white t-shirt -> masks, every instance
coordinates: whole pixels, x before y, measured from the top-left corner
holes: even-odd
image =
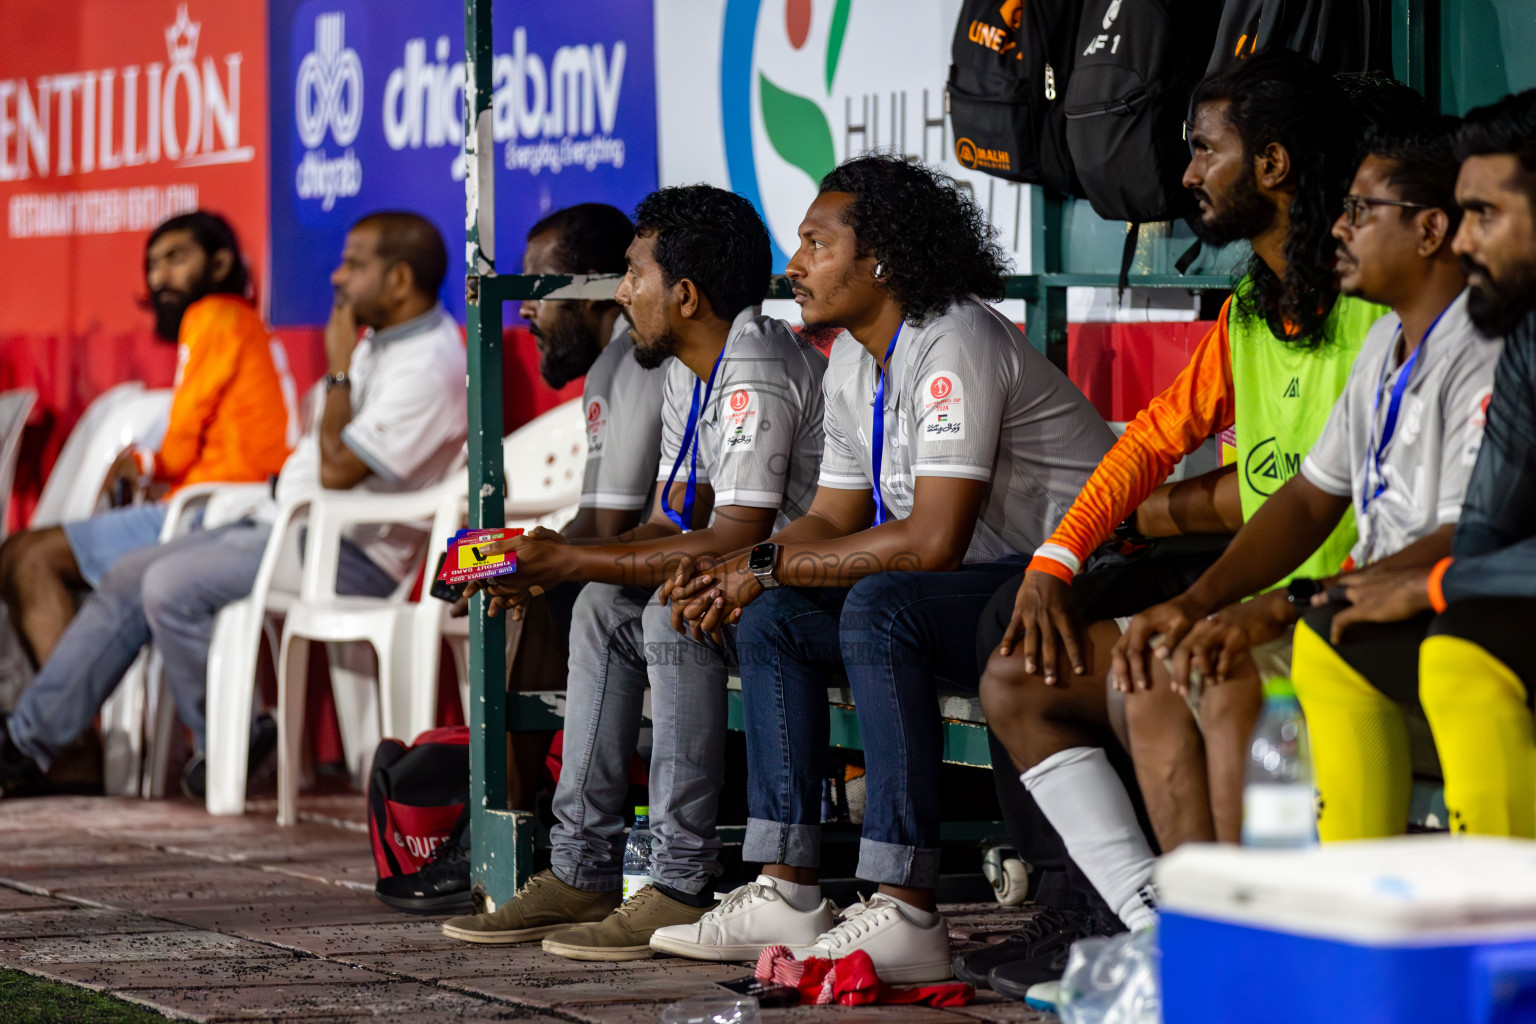
[[[1476,332],[1467,310],[1466,290],[1445,311],[1421,344],[1412,375],[1406,383],[1393,436],[1381,453],[1381,472],[1378,476],[1371,453],[1383,433],[1393,390],[1406,367],[1395,359],[1401,322],[1392,312],[1375,321],[1362,345],[1344,389],[1315,444],[1302,463],[1302,475],[1325,493],[1352,498],[1359,538],[1350,556],[1360,566],[1394,554],[1440,527],[1457,521],[1482,439],[1495,368],[1503,348],[1503,339],[1489,341]],[[1364,498],[1384,481],[1385,489],[1367,504]]]
[[[419,491],[437,484],[456,463],[467,436],[466,353],[458,326],[440,305],[421,316],[381,331],[368,333],[354,351],[348,375],[353,419],[342,429],[342,441],[371,471],[353,490],[384,494]],[[348,530],[347,537],[381,569],[400,580],[413,566],[429,531],[411,526],[361,524]],[[322,493],[318,423],[300,442],[281,470],[276,488],[276,502],[312,497]],[[270,521],[276,510],[275,502],[256,512],[256,518]]]
[[[634,347],[626,319],[619,317],[610,340],[589,369],[584,379],[583,400],[587,426],[588,446],[580,505],[585,508],[633,510],[645,508],[656,478],[662,429],[661,410],[666,380],[673,361],[649,371],[634,359]]]
[[[714,508],[730,506],[777,509],[774,531],[807,512],[815,491],[822,446],[822,380],[827,364],[824,356],[781,321],[758,315],[756,307],[747,307],[735,318],[723,352],[711,397],[700,416],[696,480],[713,488]],[[682,361],[674,361],[667,375],[659,465],[657,471],[658,486],[663,489],[679,456],[696,382],[702,399],[704,385]],[[688,477],[691,457],[685,452],[674,483],[685,483]]]
[[[886,371],[880,491],[890,519],[906,518],[911,513],[917,476],[959,477],[985,482],[988,488],[964,562],[981,563],[1031,552],[1048,538],[1115,439],[1112,432],[1081,392],[994,308],[972,297],[958,301],[923,327],[904,324]],[[835,340],[826,377],[826,443],[819,484],[833,488],[865,491],[873,486],[873,399],[878,377],[878,363],[858,341],[845,332]]]

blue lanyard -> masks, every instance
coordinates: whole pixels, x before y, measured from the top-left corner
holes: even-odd
[[[1372,443],[1368,457],[1369,461],[1360,510],[1363,515],[1368,509],[1370,504],[1386,490],[1387,484],[1382,468],[1382,459],[1395,434],[1402,400],[1412,376],[1417,360],[1447,310],[1443,310],[1426,332],[1420,343],[1404,364],[1393,387],[1380,437],[1375,436],[1374,429],[1381,402],[1381,395],[1396,346],[1396,337],[1383,363],[1374,395],[1371,417]],[[1376,487],[1371,490],[1371,479],[1374,474]],[[1401,324],[1397,333],[1401,336]]]
[[[707,408],[719,368],[725,351],[723,346],[711,370],[701,404],[698,380],[694,382],[689,417],[679,451],[667,481],[663,499],[663,509],[668,518],[683,532],[689,532],[692,527],[697,485],[697,463],[699,424],[702,412]],[[671,490],[680,469],[685,453],[690,453],[690,467],[685,489],[681,514],[670,506]]]
[[[872,429],[872,442],[873,494],[875,506],[874,526],[886,522],[887,514],[881,491],[881,470],[883,455],[884,429],[884,404],[886,369],[897,345],[903,323],[897,329],[888,347],[883,365],[878,368],[877,384],[874,395],[874,405]]]

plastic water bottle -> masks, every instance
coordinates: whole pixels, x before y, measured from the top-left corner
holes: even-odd
[[[1245,846],[1276,848],[1306,847],[1317,843],[1313,773],[1305,721],[1291,680],[1277,679],[1264,683],[1264,706],[1251,740],[1245,778],[1242,841]]]
[[[648,827],[648,806],[637,806],[635,810],[634,824],[630,831],[623,858],[623,899],[628,902],[641,888],[652,883],[650,875],[650,861],[654,837]]]

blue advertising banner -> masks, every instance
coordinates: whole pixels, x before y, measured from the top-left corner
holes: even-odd
[[[442,298],[461,323],[464,310],[463,6],[461,0],[270,0],[271,318],[275,325],[323,324],[332,301],[329,280],[349,225],[362,215],[380,209],[412,209],[430,218],[444,234],[452,267]],[[563,0],[559,4],[499,0],[495,5],[494,136],[497,147],[496,210],[499,270],[519,273],[523,237],[540,216],[583,200],[607,202],[628,211],[657,184],[656,115],[652,3],[648,0]]]

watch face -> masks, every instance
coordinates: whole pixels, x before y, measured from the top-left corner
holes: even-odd
[[[755,546],[750,553],[748,567],[753,572],[770,570],[774,567],[777,545],[769,543]]]

